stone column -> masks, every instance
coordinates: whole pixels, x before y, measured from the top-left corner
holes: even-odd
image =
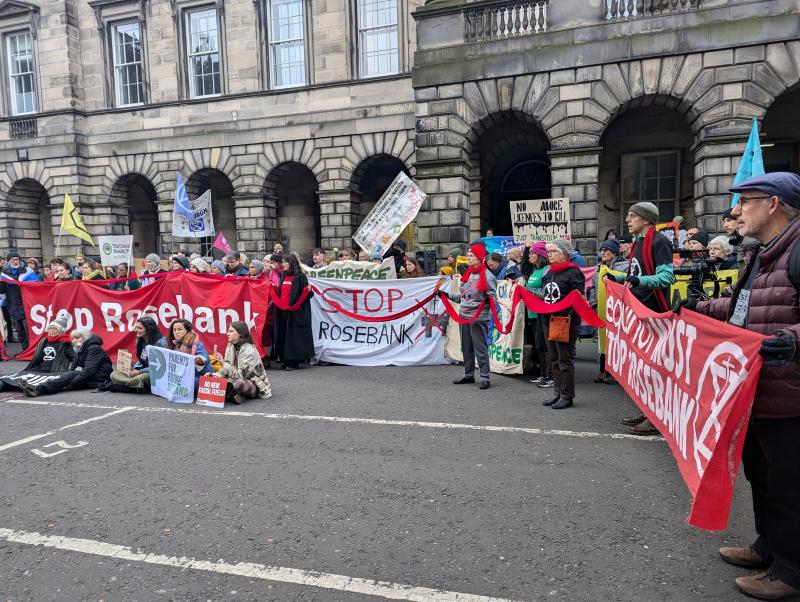
[[[267,197],[260,193],[244,193],[232,196],[236,218],[237,238],[237,250],[245,252],[251,257],[260,259],[263,255],[271,253],[275,240],[276,234],[275,230],[277,210],[277,199],[273,197]]]
[[[597,228],[599,187],[598,183],[599,173],[599,163],[601,148],[597,147],[558,150],[549,152],[551,163],[551,193],[553,198],[569,197],[571,216],[571,232],[574,246],[586,257],[589,263],[593,263],[597,253]]]
[[[694,185],[696,225],[712,234],[722,231],[721,214],[730,207],[731,196],[729,190],[734,180],[747,140],[747,133],[742,135],[724,136],[702,140],[695,148],[695,172]]]
[[[320,214],[321,241],[322,247],[328,250],[335,248],[341,249],[346,248],[353,248],[355,244],[351,239],[356,230],[358,218],[358,209],[352,200],[350,187],[341,187],[334,189],[318,191]]]
[[[455,245],[463,246],[468,242],[470,226],[470,194],[469,165],[462,160],[446,161],[416,162],[416,180],[422,189],[428,196],[417,217],[419,246],[435,250],[438,258],[446,257],[450,249]]]

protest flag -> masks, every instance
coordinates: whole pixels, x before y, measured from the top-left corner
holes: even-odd
[[[94,241],[83,223],[75,206],[69,194],[66,193],[64,199],[64,206],[60,228],[59,235],[64,231],[77,237],[89,243],[94,246]]]
[[[212,247],[217,249],[225,253],[233,253],[234,251],[227,241],[223,233],[220,232],[213,243]]]
[[[756,118],[753,117],[750,135],[736,174],[733,185],[736,185],[752,177],[765,174],[762,154],[758,131],[758,124]],[[731,208],[739,203],[740,193],[734,193],[731,203]]]
[[[189,224],[194,220],[194,216],[191,204],[189,200],[182,175],[178,172],[176,180],[176,187],[173,212],[173,236],[177,236],[176,231],[184,230],[177,224],[176,217],[181,216]],[[180,235],[185,235],[181,231]]]

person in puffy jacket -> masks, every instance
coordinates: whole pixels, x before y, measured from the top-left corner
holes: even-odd
[[[66,390],[87,389],[96,388],[107,380],[112,370],[112,364],[108,355],[102,348],[103,340],[89,331],[81,329],[76,329],[71,332],[71,342],[75,356],[69,367],[68,371],[63,373],[57,378],[40,384],[32,385],[26,381],[19,383],[25,395],[33,397],[45,394],[51,394]]]
[[[797,283],[799,274],[792,272],[791,252],[800,244],[800,174],[776,172],[750,178],[730,189],[742,195],[730,213],[737,221],[739,234],[756,239],[762,246],[760,252],[746,260],[744,271],[733,288],[732,296],[700,302],[694,299],[682,300],[681,306],[765,336],[760,351],[764,364],[760,372],[742,453],[744,473],[751,486],[757,539],[749,546],[720,548],[719,553],[726,562],[744,568],[762,570],[759,574],[737,577],[736,586],[750,597],[769,600],[780,600],[800,595],[800,460],[800,304]]]

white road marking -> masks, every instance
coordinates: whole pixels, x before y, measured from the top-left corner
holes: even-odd
[[[364,418],[270,413],[192,408],[128,406],[125,408],[144,412],[202,414],[206,415],[260,418],[279,420],[298,420],[412,427],[442,429],[544,435],[555,435],[585,438],[602,438],[628,440],[665,441],[659,436],[642,436],[620,433],[607,433],[523,427],[480,425],[453,423]],[[8,400],[4,403],[43,405],[84,408],[107,409],[117,408],[120,406],[23,399],[19,400]]]
[[[134,551],[129,547],[105,542],[0,528],[0,540],[21,544],[75,552],[135,562],[239,576],[250,578],[374,596],[395,600],[450,602],[511,602],[504,599],[402,584],[299,569],[264,565],[246,562],[228,563],[220,560],[215,562],[187,557],[180,557]]]
[[[56,446],[62,448],[58,451],[52,452],[45,452],[37,448],[30,451],[41,458],[50,458],[65,453],[71,449],[79,448],[88,445],[89,443],[85,441],[79,441],[74,445],[70,445],[63,440],[60,440],[41,446],[45,448]]]
[[[100,409],[109,409],[116,408],[114,411],[78,422],[67,425],[51,431],[31,436],[9,443],[0,446],[0,452],[15,447],[40,439],[50,436],[58,432],[85,425],[89,423],[104,419],[136,408],[132,406],[127,406],[123,407],[115,406],[110,407],[85,405],[85,407]],[[8,400],[8,402],[19,403],[25,403],[26,400]],[[46,402],[38,402],[37,405],[50,405]]]

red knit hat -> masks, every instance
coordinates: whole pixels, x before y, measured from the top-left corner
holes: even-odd
[[[470,247],[469,251],[473,254],[482,262],[484,261],[487,253],[485,246],[482,244],[476,243]]]
[[[470,267],[463,273],[462,281],[466,281],[470,276],[470,275],[475,273],[479,274],[479,280],[477,285],[477,289],[482,292],[488,291],[488,282],[486,276],[487,267],[484,262],[487,252],[485,246],[482,244],[476,243],[470,247],[469,252],[473,254],[480,262],[479,266]]]

